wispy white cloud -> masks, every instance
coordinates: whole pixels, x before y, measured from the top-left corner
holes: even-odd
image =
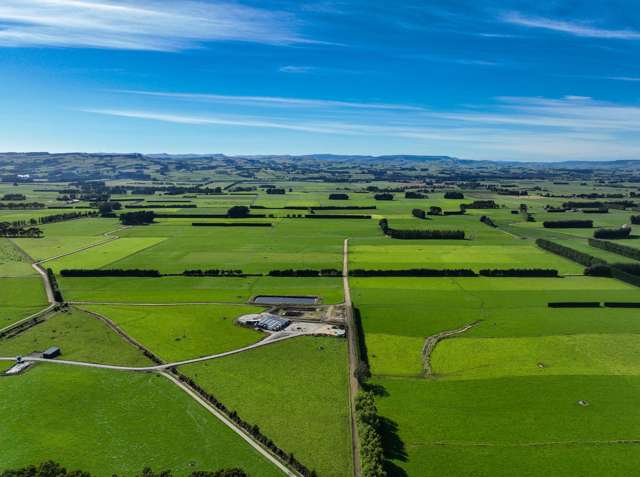
[[[367,102],[356,102],[332,100],[265,96],[250,96],[207,94],[179,93],[129,90],[117,90],[113,92],[128,94],[204,102],[244,105],[272,106],[293,107],[322,108],[340,108],[382,110],[425,111],[420,107],[402,104],[398,104]]]
[[[319,69],[312,66],[307,66],[285,65],[287,66],[279,67],[279,71],[284,73],[299,74],[307,74],[315,72]]]
[[[146,109],[85,109],[84,111],[96,114],[187,125],[242,127],[249,135],[251,129],[267,129],[349,137],[362,141],[384,138],[409,141],[452,154],[481,158],[557,160],[567,158],[599,159],[640,158],[640,107],[603,102],[581,96],[569,96],[562,98],[518,97],[497,97],[495,103],[477,108],[469,107],[452,111],[412,110],[412,106],[395,105],[393,109],[370,107],[367,111],[367,103],[346,103],[339,101],[327,101],[309,102],[305,99],[285,98],[267,98],[253,114],[227,114],[232,108],[225,108],[226,113],[204,113],[168,112]],[[304,114],[298,114],[300,104],[305,105]],[[357,104],[356,108],[345,108],[342,104]]]
[[[413,55],[407,56],[407,58],[438,63],[445,63],[469,66],[486,66],[491,67],[498,66],[502,66],[501,62],[482,59],[451,56],[441,56],[429,54],[422,54],[420,55]]]
[[[120,117],[151,120],[172,123],[192,125],[209,125],[232,126],[256,128],[279,129],[317,133],[337,134],[338,133],[348,134],[349,131],[337,129],[338,125],[307,124],[273,120],[268,120],[252,117],[234,117],[198,116],[192,115],[156,112],[152,111],[128,110],[98,109],[84,109],[83,112]]]
[[[640,82],[640,77],[622,76],[608,76],[610,77],[606,77],[606,79],[617,81],[634,82]]]
[[[608,39],[635,40],[640,40],[640,31],[628,29],[609,29],[596,27],[589,23],[584,23],[572,22],[536,16],[529,16],[516,11],[504,13],[501,17],[501,20],[507,23],[531,28],[535,28],[565,33],[580,37],[584,37]]]
[[[260,9],[218,0],[207,2],[187,0],[1,0],[0,5],[0,47],[80,47],[164,51],[176,51],[201,47],[205,42],[227,40],[270,44],[310,43],[296,32],[296,19],[289,14]]]

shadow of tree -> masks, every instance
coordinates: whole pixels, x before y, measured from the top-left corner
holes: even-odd
[[[398,424],[393,420],[383,416],[379,416],[380,420],[380,425],[379,430],[381,435],[385,461],[384,466],[389,477],[407,477],[405,470],[398,466],[394,461],[406,462],[408,457],[406,452],[405,445],[398,433]],[[366,383],[364,386],[365,390],[373,393],[377,398],[390,396],[388,392],[382,385],[378,384]]]
[[[362,386],[364,390],[372,393],[377,397],[386,397],[389,395],[385,388],[382,385],[369,383],[363,383]]]

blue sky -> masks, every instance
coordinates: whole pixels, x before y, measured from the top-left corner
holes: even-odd
[[[443,0],[439,1],[321,0],[222,1],[212,0],[0,0],[0,151],[59,151],[261,154],[303,154],[307,153],[448,155],[476,159],[556,161],[566,159],[640,159],[640,0],[590,1]]]

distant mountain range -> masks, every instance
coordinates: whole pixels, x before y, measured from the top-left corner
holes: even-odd
[[[310,154],[306,155],[241,155],[231,156],[217,153],[209,154],[167,154],[163,153],[155,154],[125,153],[85,153],[79,152],[59,153],[37,152],[20,153],[12,152],[0,153],[0,158],[8,159],[15,158],[37,158],[74,156],[75,157],[127,157],[139,159],[145,158],[160,159],[166,158],[176,160],[201,159],[209,158],[218,160],[223,159],[268,160],[312,160],[346,162],[403,162],[426,163],[443,166],[482,167],[504,167],[562,169],[640,169],[640,160],[622,160],[600,161],[574,160],[550,162],[531,161],[527,162],[515,161],[502,161],[463,159],[450,156],[434,155],[383,155],[379,156],[369,155]]]

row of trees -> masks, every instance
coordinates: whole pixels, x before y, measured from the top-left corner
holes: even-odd
[[[554,308],[600,308],[600,302],[550,302],[547,307]]]
[[[583,252],[578,251],[569,247],[555,243],[545,239],[536,239],[536,245],[541,248],[555,254],[569,259],[587,267],[600,264],[607,264],[604,260]]]
[[[235,410],[228,409],[227,406],[205,390],[191,378],[179,372],[174,367],[174,371],[178,376],[179,380],[186,384],[199,395],[221,412],[225,414],[231,420],[279,458],[304,477],[317,477],[316,471],[308,468],[298,460],[293,453],[288,453],[282,449],[272,440],[262,433],[259,427],[248,422],[242,419]]]
[[[0,222],[0,237],[11,238],[41,238],[43,234],[42,230],[37,227],[33,227],[24,225],[17,222]]]
[[[445,192],[444,197],[446,199],[464,199],[464,195],[462,192],[456,191],[448,191],[450,192]]]
[[[391,201],[394,199],[394,195],[390,193],[379,193],[374,195],[374,199],[380,201]]]
[[[54,300],[58,303],[64,303],[64,299],[58,283],[55,274],[51,268],[47,268],[46,272],[53,294]]]
[[[31,223],[44,224],[54,223],[83,218],[97,217],[100,214],[96,211],[89,211],[87,212],[68,212],[64,213],[45,216],[35,219],[31,219],[31,221],[37,221]]]
[[[408,191],[406,192],[405,193],[405,199],[424,199],[428,198],[428,196],[424,194],[418,192],[412,191]]]
[[[479,276],[494,277],[557,277],[560,273],[554,269],[482,269],[477,273],[470,269],[430,269],[417,268],[413,269],[385,270],[376,269],[372,270],[360,269],[351,270],[349,275],[356,277],[475,277]]]
[[[355,404],[356,419],[360,441],[360,452],[363,477],[386,477],[387,473],[384,466],[385,462],[381,428],[382,422],[378,414],[373,393],[369,391],[358,393]]]
[[[284,270],[273,270],[269,271],[268,275],[274,277],[317,277],[321,276],[326,277],[335,277],[342,276],[342,271],[335,269],[323,269],[319,270],[309,269],[286,269]]]
[[[562,221],[547,221],[543,222],[543,227],[546,228],[593,228],[593,220],[564,220]]]
[[[597,239],[625,239],[629,238],[632,230],[631,227],[625,226],[615,229],[599,229],[594,232],[594,237]]]
[[[493,200],[476,200],[471,203],[467,204],[460,204],[461,209],[495,209],[499,208],[498,204]]]
[[[430,239],[453,240],[463,240],[465,237],[465,232],[458,230],[408,230],[394,229],[388,226],[388,219],[380,219],[379,225],[384,234],[392,238],[399,239]]]
[[[207,277],[236,277],[245,276],[242,270],[235,270],[213,269],[203,270],[197,269],[192,270],[187,270],[182,273],[185,276],[191,276],[200,277],[198,276]]]
[[[43,203],[38,202],[22,203],[14,203],[11,202],[7,203],[0,203],[0,210],[4,209],[11,210],[29,210],[42,209],[47,206]]]
[[[140,225],[145,225],[153,223],[156,216],[153,211],[141,211],[137,212],[130,212],[121,214],[119,217],[120,220],[123,225],[131,226]]]
[[[141,277],[154,278],[166,276],[174,276],[179,275],[195,277],[233,277],[246,276],[242,270],[231,270],[217,269],[199,270],[201,269],[186,270],[179,274],[164,274],[157,270],[151,269],[64,269],[60,271],[60,275],[64,277]]]
[[[92,477],[92,474],[86,471],[79,470],[69,471],[57,462],[51,461],[46,461],[37,466],[31,465],[16,469],[4,470],[0,475],[0,477]],[[239,468],[231,468],[229,469],[222,469],[215,471],[194,471],[186,477],[248,477],[245,471]],[[134,477],[173,477],[172,471],[168,470],[164,470],[156,473],[151,468],[147,467]],[[115,473],[113,477],[118,477]]]
[[[1,200],[6,201],[22,201],[26,200],[26,196],[24,194],[18,193],[6,193],[8,194],[4,194]]]
[[[491,227],[496,228],[497,226],[493,220],[489,217],[485,215],[484,215],[480,217],[480,222],[481,222]]]
[[[620,255],[640,261],[640,249],[635,248],[628,246],[606,241],[595,239],[589,239],[589,245],[598,248]]]
[[[356,269],[348,271],[350,276],[359,277],[474,277],[478,275],[471,269],[423,269],[417,268],[415,269],[385,270],[376,270]]]
[[[329,200],[349,200],[349,195],[344,193],[333,193],[329,195]]]
[[[623,281],[632,285],[640,287],[640,270],[638,270],[637,265],[625,264],[611,264],[604,264],[596,265],[589,267],[585,270],[585,274],[590,276],[611,277]]]

